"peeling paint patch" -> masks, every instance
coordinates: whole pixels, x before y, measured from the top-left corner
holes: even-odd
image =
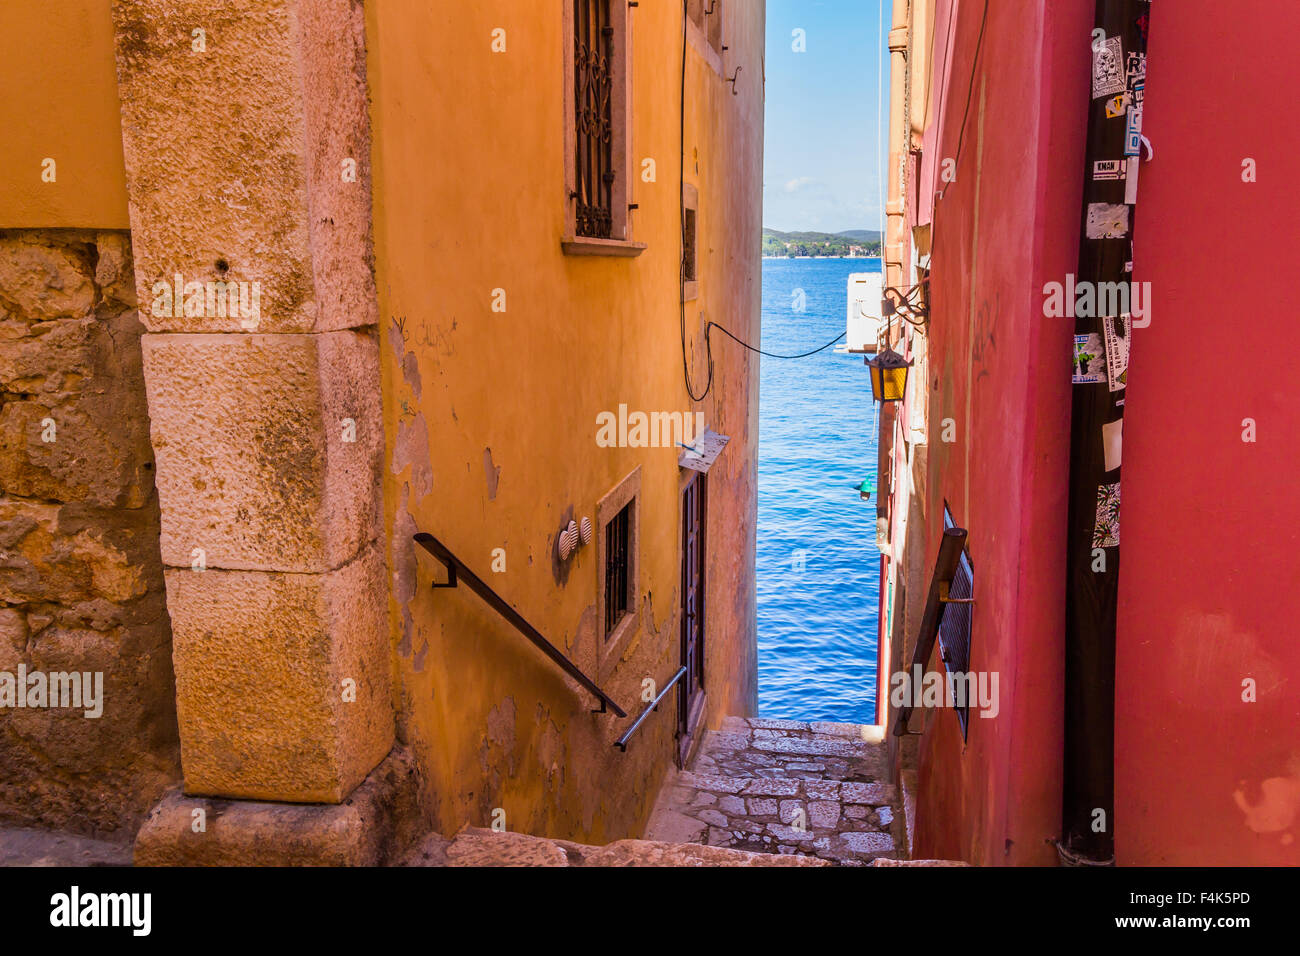
[[[486,447],[484,451],[483,460],[487,486],[488,500],[494,500],[498,490],[501,468],[494,464],[490,447]]]
[[[418,366],[418,359],[414,352],[408,352],[402,361],[403,377],[412,390],[417,400],[421,397],[422,387],[422,381]]]
[[[391,551],[393,564],[393,590],[395,599],[400,609],[402,634],[398,647],[399,654],[405,658],[411,654],[413,642],[414,624],[410,607],[415,595],[418,573],[413,536],[417,529],[415,522],[409,511],[409,485],[403,484],[401,491],[401,497],[395,517]]]
[[[410,480],[411,487],[418,499],[433,493],[433,483],[427,426],[422,412],[409,422],[399,422],[394,447],[392,470],[394,474],[399,474],[408,466],[412,468]]]
[[[406,351],[405,326],[406,322],[405,317],[395,317],[390,317],[390,325],[389,338],[394,356],[400,363]]]
[[[1281,841],[1284,846],[1294,842],[1294,834],[1289,832],[1295,825],[1300,814],[1300,758],[1292,757],[1289,776],[1267,777],[1254,788],[1250,788],[1245,780],[1233,794],[1233,800],[1245,817],[1245,825],[1255,833],[1282,833]],[[1256,802],[1248,798],[1258,793],[1261,798]]]
[[[596,669],[598,643],[597,632],[598,606],[593,602],[585,607],[580,617],[576,634],[571,642],[566,638],[566,648],[571,651],[577,665],[584,670],[591,671]]]
[[[499,790],[501,778],[500,764],[504,762],[506,775],[513,775],[515,767],[516,727],[516,707],[513,697],[508,696],[488,713],[483,743],[480,752],[480,764],[484,777],[491,777],[491,793]]]

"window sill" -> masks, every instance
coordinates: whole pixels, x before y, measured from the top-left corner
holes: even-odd
[[[584,256],[636,257],[647,248],[647,244],[626,240],[604,239],[581,237],[570,237],[561,241],[562,249],[566,255]]]

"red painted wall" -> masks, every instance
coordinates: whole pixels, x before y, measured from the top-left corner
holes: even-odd
[[[1141,167],[1134,278],[1152,283],[1152,325],[1135,333],[1126,408],[1116,708],[1116,849],[1119,864],[1295,864],[1300,862],[1300,609],[1292,574],[1299,531],[1293,473],[1300,406],[1294,395],[1300,323],[1279,314],[1292,296],[1299,234],[1295,193],[1300,130],[1284,113],[1296,79],[1294,38],[1300,30],[1300,6],[1261,0],[1238,4],[1227,17],[1220,2],[1154,3],[1144,121],[1156,158]],[[1067,490],[1071,319],[1045,319],[1042,288],[1076,270],[1093,1],[1064,0],[1040,9],[991,1],[957,175],[934,212],[926,567],[933,567],[945,499],[969,536],[976,581],[971,668],[1000,673],[1001,713],[992,720],[973,718],[965,745],[952,712],[931,712],[921,744],[915,854],[991,864],[1055,864],[1060,823],[1065,515]],[[936,189],[936,164],[956,155],[983,2],[939,0],[934,65],[946,102],[926,136],[918,192]],[[944,53],[948,11],[958,9],[952,51]],[[1245,158],[1256,160],[1258,183],[1241,181]],[[954,444],[939,440],[945,417],[957,423]],[[1241,441],[1247,418],[1254,419],[1258,441]],[[1256,702],[1241,699],[1246,678],[1255,681]]]
[[[994,719],[972,716],[967,743],[951,711],[932,712],[920,750],[916,854],[991,864],[1053,864],[1060,819],[1062,643],[1064,537],[1069,421],[1069,326],[1042,318],[1042,285],[1075,269],[1085,130],[1081,112],[1088,99],[1090,3],[1056,3],[1049,13],[1033,6],[991,3],[968,112],[965,108],[984,4],[969,0],[958,5],[952,50],[936,40],[935,71],[949,74],[924,151],[920,191],[930,191],[937,165],[961,150],[956,180],[935,205],[931,329],[927,569],[935,560],[944,501],[969,533],[968,544],[976,578],[971,668],[998,673],[1000,711]],[[935,35],[947,37],[949,4],[940,2]],[[940,438],[946,417],[955,422],[956,441],[946,445]]]
[[[1241,0],[1227,16],[1221,2],[1153,3],[1144,127],[1156,153],[1142,168],[1135,233],[1135,278],[1152,283],[1152,325],[1135,332],[1125,417],[1116,718],[1116,844],[1121,864],[1300,864],[1300,601],[1295,582],[1299,531],[1296,485],[1300,408],[1295,389],[1300,363],[1300,323],[1292,316],[1299,240],[1297,188],[1300,130],[1290,113],[1298,76],[1295,38],[1300,32],[1300,5],[1263,0]],[[1258,182],[1242,182],[1244,158],[1256,160]],[[1257,443],[1242,442],[1244,418],[1256,421]],[[1257,702],[1243,702],[1243,679],[1255,680]]]

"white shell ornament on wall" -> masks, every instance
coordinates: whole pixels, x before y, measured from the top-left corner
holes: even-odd
[[[579,544],[579,532],[576,522],[570,521],[568,525],[560,534],[558,544],[558,551],[561,561],[567,560]]]
[[[589,518],[584,516],[581,521],[580,530],[580,536],[582,545],[586,545],[590,544],[594,536],[593,526]]]

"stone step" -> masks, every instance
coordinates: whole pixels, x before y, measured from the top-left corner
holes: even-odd
[[[31,828],[0,827],[0,866],[59,867],[124,867],[132,865],[132,843],[122,840],[110,841],[58,831],[49,831]]]
[[[858,864],[895,853],[895,791],[892,785],[815,779],[728,776],[682,772],[664,790],[646,832],[647,840],[702,844],[769,853],[811,855],[834,862]]]
[[[718,730],[706,733],[689,770],[675,775],[660,793],[646,838],[671,842],[689,842],[783,855],[810,856],[845,865],[862,865],[878,859],[906,855],[896,789],[887,780],[887,759],[881,728],[854,724],[777,719],[726,717]]]
[[[726,718],[721,730],[706,734],[691,767],[697,771],[735,777],[759,776],[870,782],[882,779],[887,773],[886,751],[878,728],[857,725],[752,719],[747,722],[737,718]]]
[[[825,722],[810,722],[782,719],[758,718],[742,718],[729,716],[723,718],[720,728],[723,732],[749,733],[754,730],[773,730],[793,734],[809,733],[822,735],[858,738],[877,743],[883,742],[883,731],[875,726],[849,723]]]
[[[603,846],[594,846],[509,832],[466,827],[450,840],[432,833],[403,861],[402,865],[421,867],[519,866],[523,867],[706,866],[828,866],[828,861],[806,856],[782,856],[693,843],[623,840]]]

